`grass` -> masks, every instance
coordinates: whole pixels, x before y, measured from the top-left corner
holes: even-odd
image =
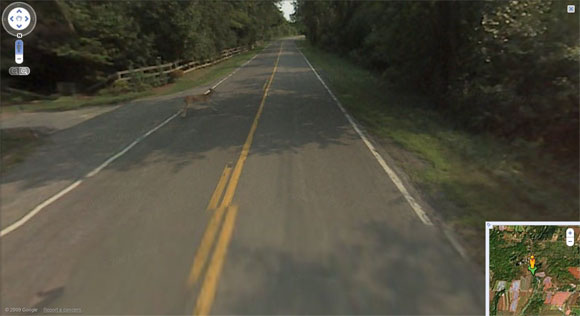
[[[44,142],[44,134],[32,129],[26,128],[12,128],[8,129],[2,129],[0,136],[1,161],[0,162],[0,173],[2,173],[15,164],[20,162],[38,146]]]
[[[304,42],[300,46],[302,51],[330,85],[333,91],[348,110],[374,137],[384,143],[396,163],[408,176],[424,197],[433,207],[440,218],[454,229],[471,257],[482,265],[484,261],[484,222],[503,220],[578,220],[578,172],[575,166],[558,164],[540,152],[531,144],[523,142],[509,144],[489,136],[471,134],[456,128],[445,117],[434,111],[428,99],[415,94],[401,92],[368,71],[340,57],[313,47]]]
[[[42,111],[63,111],[76,109],[87,106],[110,105],[116,104],[144,97],[164,95],[180,92],[186,90],[202,85],[206,84],[229,73],[260,51],[264,46],[260,46],[252,50],[237,55],[209,67],[192,71],[186,74],[175,82],[164,86],[150,89],[145,91],[116,94],[103,93],[95,96],[66,96],[60,97],[54,100],[46,100],[16,105],[2,106],[1,109],[4,112],[25,111],[29,112]]]
[[[154,89],[154,95],[165,95],[179,92],[190,89],[194,87],[205,85],[230,73],[252,57],[260,51],[261,51],[264,46],[260,46],[252,50],[234,56],[222,62],[212,66],[187,73],[183,77],[178,79],[175,83]]]

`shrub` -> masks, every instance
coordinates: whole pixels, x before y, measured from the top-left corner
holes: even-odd
[[[99,95],[117,95],[131,91],[131,87],[127,81],[116,80],[118,81],[113,82],[110,86],[103,89],[98,92]]]
[[[169,80],[170,82],[174,82],[179,78],[183,77],[185,73],[184,71],[180,69],[177,69],[173,71],[169,74],[170,79]]]
[[[119,81],[116,81],[112,84],[111,89],[113,93],[118,94],[128,92],[130,91],[130,87],[128,82],[127,81],[123,81],[117,80]]]

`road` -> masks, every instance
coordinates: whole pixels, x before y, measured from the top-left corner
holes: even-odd
[[[53,141],[1,179],[3,229],[79,178],[82,182],[1,239],[1,309],[30,306],[37,302],[52,308],[79,308],[83,314],[129,315],[238,314],[420,314],[484,314],[483,271],[476,270],[459,255],[436,226],[423,223],[355,131],[297,49],[294,40],[276,41],[217,87],[213,102],[216,112],[201,107],[186,118],[174,117],[91,177],[82,177],[115,153],[174,114],[181,102],[180,95],[131,103],[53,135]],[[57,295],[34,295],[55,288],[65,289]]]

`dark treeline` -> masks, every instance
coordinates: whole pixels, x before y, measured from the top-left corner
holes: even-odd
[[[474,131],[486,132],[510,139],[524,139],[540,145],[559,157],[578,158],[579,112],[579,22],[577,14],[566,14],[566,2],[541,0],[521,1],[434,1],[408,2],[350,1],[310,1],[298,0],[294,18],[302,26],[309,41],[319,47],[336,52],[369,68],[393,82],[410,89],[417,89],[433,98],[433,105],[450,120]]]
[[[53,0],[49,1],[29,1],[36,11],[38,18],[38,23],[34,32],[25,38],[25,64],[33,70],[29,80],[18,80],[4,75],[8,70],[2,69],[4,84],[41,92],[53,92],[57,81],[75,82],[85,86],[98,81],[114,71],[183,59],[199,59],[213,57],[223,49],[247,45],[290,33],[292,29],[276,6],[276,1],[94,1]],[[13,51],[15,37],[3,36],[2,50]],[[2,60],[3,68],[9,67],[13,62]],[[3,3],[2,10],[9,2]],[[5,59],[11,54],[3,54]]]

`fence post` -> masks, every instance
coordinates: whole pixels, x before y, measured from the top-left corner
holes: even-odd
[[[127,81],[132,82],[135,76],[144,78],[147,77],[153,77],[157,79],[157,81],[161,81],[163,76],[169,76],[163,72],[166,72],[165,67],[169,68],[169,73],[175,70],[185,69],[184,72],[188,72],[195,69],[202,68],[215,64],[219,61],[227,59],[234,55],[254,48],[254,44],[249,45],[245,45],[232,48],[228,48],[221,51],[218,55],[213,58],[203,59],[197,61],[195,60],[190,60],[186,62],[179,60],[161,65],[160,61],[160,57],[157,57],[156,62],[156,66],[147,66],[135,69],[130,64],[129,69],[115,72],[109,76],[107,81],[93,86],[93,89],[101,85],[105,84],[109,81],[114,82],[123,79],[123,75],[128,75]],[[152,73],[145,73],[145,71],[155,71]]]

